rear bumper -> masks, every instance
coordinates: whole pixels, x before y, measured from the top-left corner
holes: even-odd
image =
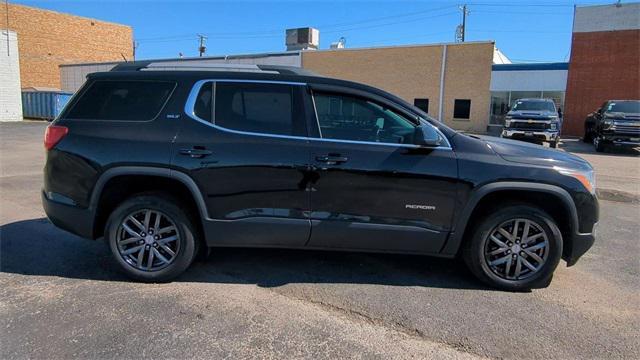
[[[44,211],[49,219],[55,226],[79,236],[90,239],[93,239],[93,229],[94,215],[91,210],[72,205],[57,202],[49,198],[43,190],[41,194]]]
[[[518,130],[504,129],[501,135],[505,138],[522,138],[535,139],[543,141],[557,141],[559,132],[555,131],[536,131]]]

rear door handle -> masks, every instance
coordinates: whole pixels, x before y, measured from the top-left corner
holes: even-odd
[[[334,165],[344,163],[348,161],[348,158],[340,155],[338,154],[327,154],[329,155],[324,155],[316,156],[316,161],[325,163],[329,165]]]
[[[211,151],[204,148],[193,147],[195,148],[187,149],[180,149],[180,154],[189,156],[192,158],[202,158],[208,156],[212,154],[212,151]]]

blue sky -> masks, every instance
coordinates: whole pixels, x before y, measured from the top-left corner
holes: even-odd
[[[137,59],[175,57],[181,52],[186,56],[197,56],[198,33],[207,35],[207,55],[250,53],[284,50],[284,29],[294,27],[313,26],[320,30],[320,48],[328,48],[330,43],[344,36],[350,48],[360,47],[453,42],[456,27],[461,21],[461,12],[458,7],[464,1],[216,1],[146,1],[142,0],[116,1],[86,1],[10,1],[32,6],[130,25],[139,44],[137,52]],[[542,61],[567,61],[569,56],[574,1],[496,0],[468,1],[467,31],[466,40],[495,40],[498,48],[515,62]],[[584,0],[577,4],[599,4],[604,2]]]

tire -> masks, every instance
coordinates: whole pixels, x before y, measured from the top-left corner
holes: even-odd
[[[196,228],[175,199],[158,195],[137,195],[126,200],[113,211],[108,219],[105,231],[105,238],[114,257],[126,275],[133,279],[145,282],[166,282],[182,274],[192,263],[198,251],[198,238]],[[146,213],[150,213],[148,221]],[[157,225],[158,229],[153,229]]]
[[[503,207],[476,223],[465,242],[463,249],[463,257],[470,271],[479,279],[488,285],[499,289],[511,291],[525,291],[535,288],[547,287],[560,260],[562,254],[563,242],[561,233],[553,218],[539,208],[524,204],[517,204]],[[519,237],[506,238],[498,229],[502,228],[512,236],[512,231],[508,231],[510,223],[512,230],[517,220]],[[529,240],[525,243],[523,235],[529,221],[528,237],[535,240]],[[506,246],[504,247],[490,239],[492,235]],[[520,275],[516,276],[517,268],[520,261]],[[525,261],[536,269],[535,271],[525,265]],[[542,262],[536,260],[530,253],[535,254]]]
[[[585,130],[585,133],[582,139],[583,142],[586,143],[592,143],[593,141],[593,137],[590,132],[591,131]]]
[[[598,137],[594,137],[593,141],[594,147],[596,152],[604,152],[605,150],[605,145]]]
[[[558,142],[556,141],[551,141],[550,143],[549,141],[549,146],[552,148],[557,148]]]

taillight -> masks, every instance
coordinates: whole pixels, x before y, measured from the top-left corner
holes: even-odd
[[[44,146],[46,150],[52,149],[68,132],[68,128],[63,126],[49,125],[46,129],[44,137]]]

